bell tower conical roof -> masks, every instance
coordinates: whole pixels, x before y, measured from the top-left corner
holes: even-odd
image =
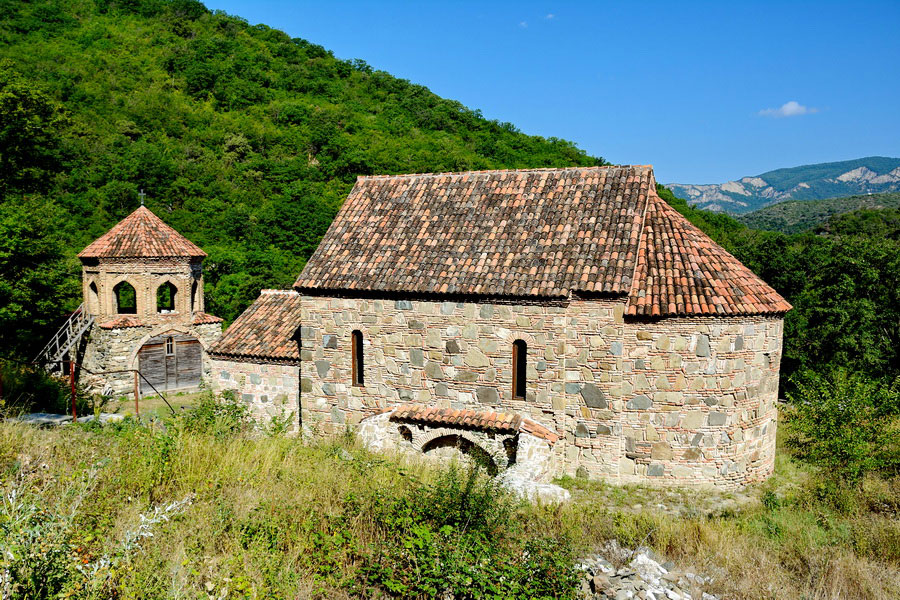
[[[142,205],[105,234],[86,247],[77,257],[84,259],[89,258],[168,258],[177,257],[204,258],[207,254],[193,243],[164,222],[147,208]]]

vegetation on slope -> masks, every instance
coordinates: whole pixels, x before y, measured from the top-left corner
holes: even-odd
[[[147,206],[209,253],[206,268],[208,310],[230,321],[257,296],[259,288],[291,286],[359,174],[603,164],[564,140],[523,135],[512,124],[486,120],[477,112],[358,61],[338,60],[326,49],[267,27],[209,10],[194,0],[0,0],[0,227],[4,227],[0,251],[0,305],[15,307],[0,315],[0,344],[6,352],[41,345],[50,323],[79,303],[77,252],[139,205],[139,190],[147,191]],[[18,282],[20,274],[35,283]]]
[[[129,419],[119,425],[77,425],[50,431],[19,424],[0,423],[0,595],[13,598],[200,598],[574,598],[578,588],[574,562],[614,540],[629,549],[646,543],[659,554],[713,578],[696,589],[731,598],[887,598],[900,584],[900,489],[895,482],[867,478],[854,496],[841,495],[820,484],[818,474],[780,454],[775,477],[739,502],[720,493],[631,486],[617,487],[571,478],[560,482],[573,490],[574,502],[557,508],[522,505],[478,473],[440,469],[365,452],[346,439],[312,445],[276,433],[250,432],[240,404],[206,402],[193,413],[145,425]]]
[[[825,224],[829,220],[839,215],[865,209],[900,209],[900,193],[884,193],[809,201],[796,200],[777,203],[746,214],[735,216],[737,220],[752,229],[771,230],[790,234],[804,232]]]

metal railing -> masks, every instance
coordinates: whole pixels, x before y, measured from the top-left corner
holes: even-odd
[[[94,316],[86,313],[84,304],[81,304],[68,318],[44,348],[33,361],[41,366],[46,366],[53,363],[61,363],[63,357],[81,338],[94,322]]]

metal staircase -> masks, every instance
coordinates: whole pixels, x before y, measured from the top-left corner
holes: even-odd
[[[94,316],[86,313],[83,303],[72,314],[36,358],[35,362],[45,367],[51,372],[56,368],[62,369],[61,363],[73,346],[77,344],[94,323]]]

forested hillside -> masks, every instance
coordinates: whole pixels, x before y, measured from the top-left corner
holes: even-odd
[[[477,112],[357,61],[340,61],[323,48],[264,26],[251,26],[239,18],[211,12],[193,0],[38,0],[31,2],[0,0],[0,199],[0,349],[8,355],[33,353],[66,312],[81,302],[77,252],[139,205],[139,190],[148,192],[147,206],[210,253],[206,263],[208,309],[230,321],[256,297],[260,288],[291,285],[359,174],[602,164],[567,141],[525,135],[510,124],[485,120]],[[849,217],[819,233],[788,234],[750,229],[726,215],[694,209],[661,186],[662,196],[780,291],[796,307],[786,317],[783,384],[805,368],[825,372],[841,366],[877,379],[897,376],[900,353],[900,242],[886,234],[892,227],[889,215]]]
[[[900,209],[900,193],[883,193],[817,200],[792,200],[778,203],[735,217],[750,228],[780,231],[787,233],[797,233],[815,228],[824,224],[833,217],[862,209]]]
[[[138,206],[140,189],[147,191],[147,206],[206,251],[207,308],[230,321],[257,296],[259,288],[290,286],[359,174],[603,164],[566,141],[525,135],[512,125],[484,119],[480,113],[358,61],[340,61],[324,48],[264,26],[250,26],[244,19],[210,11],[194,0],[0,0],[0,240],[0,341],[5,348],[34,348],[59,316],[79,304],[77,252]]]

